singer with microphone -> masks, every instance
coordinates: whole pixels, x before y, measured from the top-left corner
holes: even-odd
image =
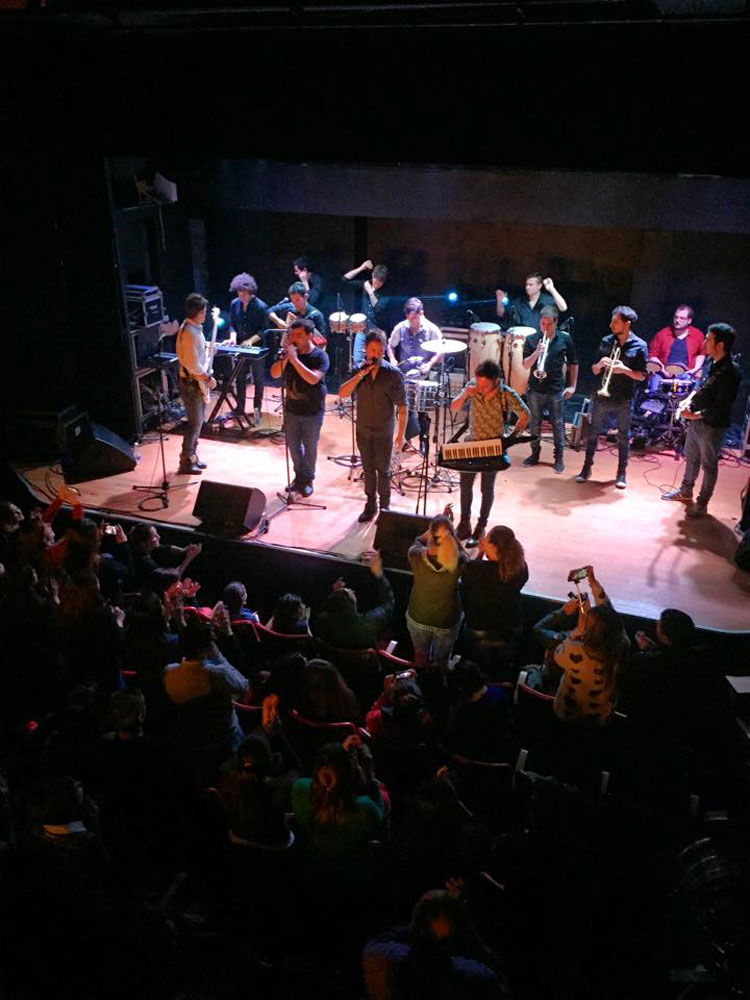
[[[282,345],[271,368],[271,377],[284,379],[284,430],[294,470],[294,478],[286,488],[287,492],[296,492],[305,497],[312,496],[316,467],[318,443],[324,416],[326,391],[325,375],[329,367],[329,360],[325,351],[315,346],[312,340],[317,330],[311,319],[294,319],[282,338]]]
[[[384,360],[386,338],[382,331],[373,329],[366,334],[364,362],[361,367],[339,387],[339,395],[344,398],[355,395],[357,403],[356,428],[357,443],[363,467],[366,504],[358,519],[360,523],[371,521],[377,512],[376,496],[379,500],[380,511],[388,511],[390,507],[391,481],[391,461],[394,444],[399,454],[403,446],[407,415],[403,376],[396,366]],[[394,437],[395,415],[398,410],[398,426]]]

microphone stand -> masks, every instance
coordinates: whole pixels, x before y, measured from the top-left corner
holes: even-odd
[[[351,451],[348,455],[328,456],[328,459],[338,465],[349,467],[347,481],[351,482],[354,476],[354,469],[363,465],[357,453],[355,432],[356,418],[356,407],[355,394],[353,393],[349,398],[351,402],[350,416],[351,424]],[[349,321],[347,317],[347,334],[349,354],[349,369],[353,374],[353,356],[352,335]],[[339,397],[339,415],[343,417],[344,413],[344,405]],[[340,293],[337,293],[338,305],[341,305]],[[339,311],[344,312],[340,307]]]
[[[156,395],[157,409],[157,426],[162,473],[162,480],[159,487],[152,485],[132,485],[132,490],[146,494],[138,503],[138,509],[145,512],[169,508],[169,493],[174,490],[186,488],[196,484],[196,480],[183,483],[175,484],[170,483],[167,477],[164,443],[162,397],[162,392],[157,391]],[[160,506],[155,507],[145,506],[150,500],[160,500]]]

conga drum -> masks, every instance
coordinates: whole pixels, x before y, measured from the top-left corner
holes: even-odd
[[[478,365],[485,360],[491,360],[500,366],[501,362],[503,335],[499,326],[495,323],[479,322],[470,326],[468,343],[469,351],[469,377],[473,377]]]
[[[653,394],[659,392],[663,376],[664,369],[660,359],[652,357],[647,360],[648,384],[648,393]]]
[[[503,377],[507,385],[520,395],[526,394],[530,372],[531,371],[523,368],[524,345],[526,338],[538,332],[535,328],[524,326],[509,327],[504,340],[502,362]]]
[[[365,314],[359,313],[350,314],[349,321],[349,326],[352,334],[365,333],[367,330],[367,318]]]
[[[349,318],[347,314],[341,310],[330,314],[329,319],[329,328],[332,333],[339,334],[345,334],[347,331],[347,322]]]

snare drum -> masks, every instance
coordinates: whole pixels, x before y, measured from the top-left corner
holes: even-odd
[[[438,383],[427,380],[417,380],[419,381],[409,382],[405,386],[408,408],[420,413],[432,409],[437,405]]]
[[[535,328],[523,326],[511,327],[507,332],[503,346],[502,367],[504,380],[518,395],[523,395],[527,390],[530,370],[524,369],[523,364],[524,345],[526,338],[538,332]]]
[[[349,325],[350,331],[354,334],[365,333],[367,329],[367,317],[361,313],[353,313],[349,318]]]
[[[332,333],[341,334],[345,334],[347,331],[347,322],[349,318],[345,312],[341,311],[332,313],[329,317],[329,328]]]
[[[469,332],[468,344],[469,348],[469,366],[472,376],[480,362],[491,360],[497,364],[501,364],[501,359],[503,336],[501,329],[496,323],[480,322],[471,325]]]

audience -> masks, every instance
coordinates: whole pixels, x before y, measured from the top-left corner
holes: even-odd
[[[414,575],[407,620],[417,665],[387,676],[361,730],[340,745],[307,742],[290,709],[316,722],[361,722],[374,691],[362,705],[333,663],[296,654],[250,669],[254,706],[238,714],[233,700],[247,700],[249,683],[237,669],[232,623],[258,620],[246,597],[262,593],[256,580],[226,582],[204,556],[205,577],[186,581],[183,570],[201,549],[164,546],[152,526],[101,530],[69,493],[27,519],[13,504],[0,504],[0,639],[4,653],[0,713],[0,869],[10,946],[0,974],[3,995],[42,995],[66,984],[39,978],[39,955],[53,971],[55,948],[80,970],[80,996],[108,993],[86,962],[122,950],[111,995],[142,995],[133,982],[140,971],[158,993],[361,996],[364,990],[356,963],[365,941],[365,986],[368,997],[500,997],[508,990],[495,950],[520,996],[607,995],[602,976],[623,979],[619,996],[637,995],[670,969],[655,945],[664,911],[674,910],[669,874],[685,838],[687,791],[701,796],[701,807],[730,810],[726,828],[743,843],[748,777],[721,681],[721,657],[698,646],[693,620],[674,608],[662,612],[652,639],[637,633],[632,658],[620,618],[588,566],[587,590],[538,622],[534,632],[549,660],[540,678],[555,702],[536,701],[563,739],[590,749],[623,730],[601,728],[619,708],[627,731],[605,799],[562,786],[553,746],[539,776],[496,766],[514,760],[517,744],[530,751],[530,766],[544,757],[500,677],[512,680],[522,629],[520,594],[528,576],[522,545],[508,527],[494,527],[469,563],[446,517],[437,518],[409,552]],[[317,611],[314,633],[335,650],[373,647],[400,630],[393,592],[376,553],[368,562],[379,595],[372,609],[341,579]],[[279,633],[308,635],[309,610],[295,592],[275,600],[281,586],[257,606]],[[419,898],[410,927],[381,932],[403,920]],[[661,767],[662,787],[646,789],[647,778]],[[66,527],[63,503],[74,503],[73,522]],[[456,640],[466,656],[450,661]],[[637,956],[628,930],[638,925]]]
[[[546,686],[555,691],[554,710],[556,716],[566,722],[583,725],[600,725],[609,722],[615,707],[615,683],[617,671],[629,645],[620,618],[594,575],[593,567],[587,566],[586,577],[596,604],[592,607],[587,597],[580,599],[573,597],[558,610],[544,617],[534,627],[535,634],[543,646],[553,651],[546,665]],[[577,621],[572,629],[566,628],[569,618],[577,613]]]
[[[480,538],[477,549],[477,557],[464,565],[461,575],[462,595],[465,623],[463,639],[466,655],[476,660],[485,672],[492,675],[513,658],[514,646],[523,629],[520,592],[529,578],[523,547],[509,527],[498,525]]]
[[[373,773],[371,756],[355,737],[349,737],[343,745],[331,743],[321,748],[314,765],[312,778],[298,778],[292,789],[292,805],[297,826],[309,855],[308,873],[316,883],[323,880],[330,888],[358,893],[369,881],[371,870],[369,859],[369,843],[384,832],[385,806],[380,787]]]
[[[310,659],[306,665],[302,690],[298,693],[295,706],[305,718],[321,722],[332,722],[357,721],[362,715],[354,694],[344,681],[339,672],[330,662],[320,659]]]
[[[451,677],[451,686],[454,698],[452,715],[444,743],[451,749],[461,755],[477,761],[497,762],[508,761],[512,758],[513,744],[509,698],[502,687],[488,682],[480,669],[473,661],[461,660],[455,667]]]
[[[416,671],[410,670],[398,675],[387,675],[384,679],[383,692],[366,714],[366,728],[373,737],[394,745],[422,743],[430,739],[433,731],[433,722],[430,714],[425,705],[423,694],[417,680]]]
[[[314,635],[329,645],[345,649],[358,649],[377,648],[387,637],[395,605],[393,590],[389,581],[383,572],[382,561],[379,553],[375,552],[368,559],[369,567],[378,584],[378,604],[366,612],[359,611],[357,594],[352,590],[341,577],[333,584],[333,590],[326,600],[323,610],[315,622]]]
[[[408,559],[413,575],[413,582],[406,617],[407,627],[412,640],[415,661],[418,667],[433,666],[446,668],[463,618],[458,583],[468,557],[457,538],[451,520],[446,515],[439,515],[432,520],[427,531],[416,539],[408,552]]]
[[[301,597],[294,593],[287,593],[278,598],[274,607],[273,615],[266,623],[266,627],[279,634],[286,635],[310,635],[309,620],[310,614]]]
[[[179,708],[180,722],[180,741],[185,748],[198,754],[210,768],[211,763],[217,765],[238,748],[244,737],[233,704],[233,698],[243,696],[248,688],[248,682],[221,654],[216,645],[212,626],[191,615],[181,636],[182,662],[169,664],[164,670],[163,683],[168,698]]]

